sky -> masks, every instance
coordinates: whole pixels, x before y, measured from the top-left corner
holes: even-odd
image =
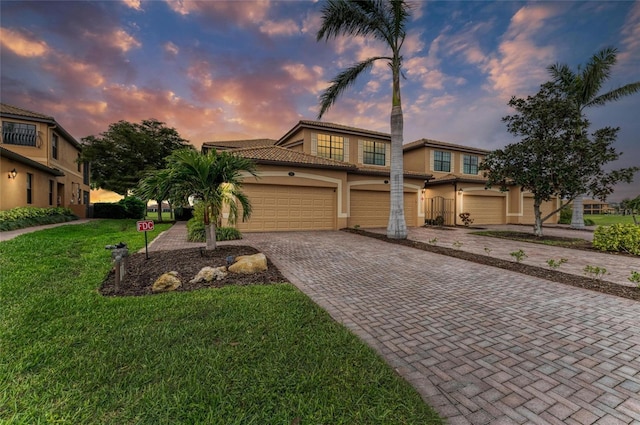
[[[381,43],[353,36],[317,42],[323,1],[164,1],[160,0],[84,1],[1,1],[0,6],[0,100],[7,103],[51,116],[78,140],[105,132],[110,124],[122,120],[136,122],[153,117],[176,129],[180,135],[198,148],[205,141],[281,137],[300,120],[317,120],[319,96],[336,74],[359,60],[388,53]],[[506,105],[511,97],[532,96],[549,77],[547,65],[565,63],[575,70],[604,46],[618,48],[618,61],[603,91],[640,80],[640,1],[525,2],[521,1],[410,1],[412,9],[403,50],[402,100],[405,144],[423,138],[492,150],[519,141],[507,132],[501,118],[515,112]],[[324,117],[324,121],[389,133],[391,102],[391,72],[382,61],[350,87]],[[606,126],[621,127],[614,148],[624,153],[609,169],[640,165],[640,93],[586,112],[594,129]],[[634,184],[618,184],[610,202],[640,195],[640,173],[636,174]]]

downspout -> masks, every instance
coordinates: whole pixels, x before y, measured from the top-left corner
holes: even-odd
[[[458,192],[457,185],[457,180],[455,180],[454,183],[454,226],[457,226],[457,190]]]

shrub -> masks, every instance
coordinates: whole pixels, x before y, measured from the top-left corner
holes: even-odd
[[[205,235],[205,226],[202,220],[195,217],[187,221],[187,240],[191,242],[203,242],[206,240]]]
[[[70,209],[61,207],[44,208],[32,207],[18,207],[10,210],[0,211],[0,231],[14,230],[29,227],[40,225],[61,223],[79,219]]]
[[[138,198],[134,197],[127,197],[115,203],[95,203],[93,209],[93,218],[125,219],[129,218],[134,219],[143,219],[146,213],[146,204]]]
[[[118,202],[124,209],[126,214],[126,218],[139,219],[145,218],[147,206],[140,198],[130,196],[123,199]]]
[[[635,255],[640,255],[640,226],[632,224],[615,224],[610,226],[600,226],[594,231],[593,246],[596,248],[605,251],[626,252]]]
[[[565,207],[561,209],[560,214],[559,224],[571,224],[572,218],[572,210],[570,207],[566,206]]]
[[[216,227],[216,237],[218,241],[235,240],[243,239],[241,233],[238,229],[232,227]]]
[[[117,203],[94,203],[93,206],[93,218],[99,218],[122,219],[126,218],[126,212],[125,208],[121,205]]]

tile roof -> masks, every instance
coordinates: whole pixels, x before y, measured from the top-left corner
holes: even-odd
[[[467,146],[444,142],[436,141],[437,140],[423,138],[413,142],[403,145],[403,151],[407,151],[415,149],[422,147],[428,147],[445,148],[453,150],[481,154],[486,154],[490,152],[489,150]]]
[[[0,113],[2,114],[34,118],[41,120],[55,121],[53,117],[21,108],[11,105],[3,103],[0,103]]]
[[[316,156],[293,150],[276,146],[260,146],[262,147],[244,148],[234,150],[233,153],[254,160],[258,163],[275,164],[289,164],[321,168],[354,169],[356,168],[354,164]]]
[[[29,166],[45,172],[51,175],[56,176],[65,176],[64,172],[63,172],[56,168],[52,168],[17,153],[5,148],[0,145],[0,156],[10,159]]]
[[[361,135],[365,137],[368,136],[373,136],[384,139],[390,140],[390,134],[359,128],[338,124],[319,121],[305,120],[301,120],[282,137],[278,140],[277,145],[291,136],[296,131],[301,128],[314,128],[330,130],[352,134]]]
[[[454,182],[456,181],[470,183],[483,183],[487,182],[487,178],[483,176],[479,175],[453,174],[447,174],[447,175],[433,179],[430,179],[429,184],[431,185],[435,185]]]
[[[278,141],[274,139],[270,139],[265,138],[261,139],[232,140],[216,141],[211,141],[203,143],[203,147],[221,149],[229,149],[244,148],[266,146],[273,146]]]

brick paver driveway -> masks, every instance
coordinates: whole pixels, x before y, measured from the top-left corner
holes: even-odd
[[[299,232],[293,233],[248,234],[240,243],[252,245],[266,253],[290,280],[332,315],[378,351],[393,367],[419,390],[425,400],[452,424],[548,423],[553,424],[623,424],[640,423],[640,303],[567,286],[511,272],[391,244],[343,232]]]

